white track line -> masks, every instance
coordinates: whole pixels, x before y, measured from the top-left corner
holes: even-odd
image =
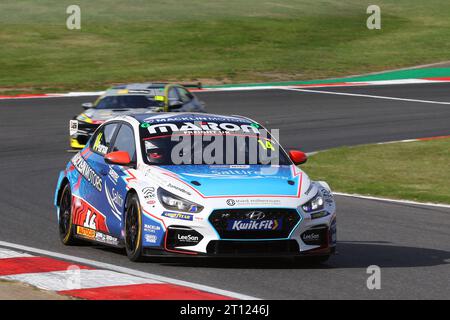
[[[32,256],[26,253],[18,252],[6,249],[0,248],[0,259],[19,258],[28,257],[32,257]]]
[[[395,203],[403,204],[407,204],[421,206],[427,206],[443,208],[450,208],[450,205],[431,203],[426,203],[407,200],[398,200],[386,198],[379,197],[367,196],[356,194],[352,194],[337,192],[333,192],[334,195],[349,197],[362,199],[379,201]]]
[[[122,286],[144,284],[160,284],[161,282],[148,279],[125,274],[118,274],[117,272],[106,270],[91,270],[82,269],[78,270],[74,270],[34,273],[19,274],[7,276],[1,276],[0,279],[23,282],[44,290],[55,291],[61,291],[77,289],[89,289],[114,286]],[[75,284],[74,280],[76,276],[77,281]]]
[[[37,254],[61,259],[65,260],[93,266],[135,276],[144,278],[156,281],[168,283],[176,285],[188,287],[199,290],[216,294],[230,297],[242,300],[261,300],[258,298],[254,297],[230,291],[190,282],[171,278],[127,268],[83,258],[63,254],[17,244],[1,241],[0,242],[0,246]]]
[[[300,89],[282,88],[285,90],[296,91],[301,92],[314,93],[329,94],[336,95],[351,96],[362,97],[380,99],[391,100],[400,101],[413,102],[424,103],[433,104],[450,105],[450,102],[446,102],[427,100],[414,99],[402,98],[393,97],[381,96],[364,94],[348,93],[329,91],[316,90]]]
[[[244,91],[271,90],[292,90],[299,91],[299,89],[305,88],[305,90],[309,88],[338,87],[376,86],[383,85],[413,84],[434,83],[449,83],[449,80],[440,80],[418,79],[413,78],[407,79],[383,80],[364,81],[360,82],[356,81],[345,82],[346,78],[342,79],[335,79],[339,82],[333,83],[301,84],[277,85],[264,84],[257,85],[247,85],[228,87],[210,88],[206,87],[202,89],[192,89],[191,91],[196,93],[209,92],[221,92]],[[87,92],[50,93],[49,94],[24,96],[4,96],[0,95],[0,100],[27,99],[43,99],[54,98],[77,97],[83,97],[98,96],[104,94],[106,91],[89,91]]]

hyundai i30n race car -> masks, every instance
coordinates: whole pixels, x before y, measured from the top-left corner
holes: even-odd
[[[189,85],[184,86],[176,84],[153,83],[132,84],[116,86],[109,89],[93,103],[85,103],[81,106],[87,110],[77,116],[69,122],[70,145],[72,149],[79,149],[83,148],[89,138],[99,125],[109,119],[122,114],[134,114],[151,113],[164,111],[181,112],[204,112],[204,104],[198,100],[199,99],[186,88],[195,86]],[[201,84],[197,84],[196,88],[201,88]]]
[[[278,143],[275,135],[256,122],[245,117],[190,113],[159,113],[123,116],[107,121],[98,128],[86,146],[73,157],[59,176],[54,199],[57,210],[60,238],[65,245],[72,245],[82,240],[124,248],[129,258],[135,262],[144,256],[171,255],[227,257],[232,256],[273,256],[314,257],[314,261],[326,260],[334,251],[336,244],[336,214],[335,201],[328,185],[324,182],[312,181],[297,165],[306,162],[306,155],[298,150],[285,151]]]

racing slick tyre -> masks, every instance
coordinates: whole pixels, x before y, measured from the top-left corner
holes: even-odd
[[[64,187],[61,193],[60,201],[59,218],[59,233],[61,241],[65,245],[74,245],[80,242],[74,237],[72,221],[72,197],[71,192],[70,185],[68,182]]]
[[[135,262],[143,260],[142,249],[142,221],[141,208],[137,194],[131,193],[127,198],[125,209],[125,246],[127,255],[130,260]]]

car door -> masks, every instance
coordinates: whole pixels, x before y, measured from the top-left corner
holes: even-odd
[[[106,213],[112,221],[120,221],[120,224],[111,224],[110,230],[110,234],[117,238],[121,238],[121,233],[123,226],[123,214],[125,206],[125,201],[128,190],[128,181],[133,178],[132,168],[128,166],[109,164],[107,177],[105,180],[105,188],[104,192],[105,196],[105,203],[108,207]],[[136,163],[136,148],[133,128],[125,122],[121,122],[114,137],[113,141],[108,152],[123,151],[128,152],[133,163]]]
[[[105,205],[105,199],[104,192],[108,165],[106,163],[103,156],[108,152],[118,127],[118,123],[109,123],[102,126],[97,130],[89,141],[88,147],[76,155],[76,167],[80,175],[78,182],[72,187],[78,196],[74,202],[73,215],[74,224],[77,225],[77,234],[82,237],[91,240],[95,240],[101,234],[108,234],[111,222],[108,216],[108,209]]]

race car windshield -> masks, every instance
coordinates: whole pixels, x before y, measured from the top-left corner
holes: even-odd
[[[150,133],[148,128],[141,127],[141,133],[142,149],[144,162],[151,165],[190,165],[194,164],[203,165],[256,165],[288,165],[292,164],[286,154],[280,147],[276,141],[272,139],[269,132],[261,128],[250,132],[240,131],[218,131],[214,130],[190,131],[173,131],[163,130]]]
[[[109,96],[105,97],[99,101],[95,107],[97,109],[127,109],[142,108],[163,107],[163,102],[155,100],[155,96],[135,95],[124,95],[122,96]]]

